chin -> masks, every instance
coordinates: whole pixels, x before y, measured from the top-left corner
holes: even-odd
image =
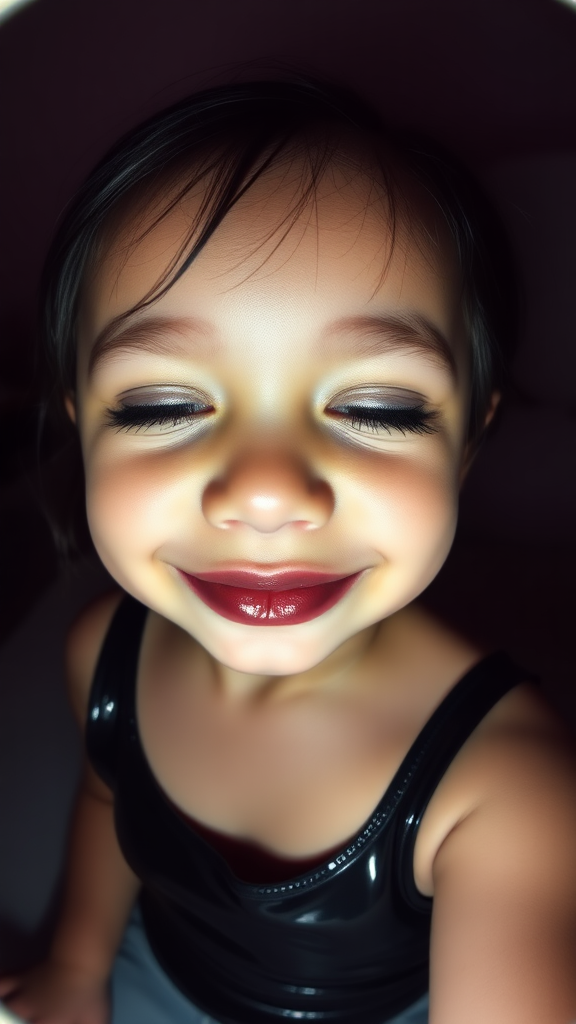
[[[201,637],[196,632],[195,637],[217,661],[235,671],[253,675],[282,676],[295,675],[314,668],[333,652],[335,646],[292,635],[288,637],[287,631],[297,630],[297,626],[289,627],[268,628],[264,630],[257,627],[240,627],[237,637],[228,637],[224,640],[211,637]],[[245,636],[247,628],[254,630],[255,636]]]

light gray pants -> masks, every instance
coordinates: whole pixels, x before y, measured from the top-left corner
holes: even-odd
[[[115,962],[112,978],[112,1024],[219,1024],[214,1020],[192,1004],[171,981],[157,962],[146,938],[138,905],[135,906],[131,917],[123,941]],[[386,1024],[428,1024],[428,997],[426,996]]]

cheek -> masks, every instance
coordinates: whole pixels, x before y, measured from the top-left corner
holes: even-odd
[[[173,488],[170,488],[165,465],[149,456],[130,460],[112,459],[103,452],[101,456],[92,459],[87,478],[87,515],[91,533],[97,550],[110,569],[110,561],[121,563],[134,556],[150,557],[164,541],[168,527],[173,517],[168,514],[168,509],[174,502]]]
[[[372,474],[367,470],[357,482],[357,513],[367,526],[372,544],[392,569],[407,571],[417,575],[419,582],[433,578],[445,559],[452,543],[456,526],[458,506],[458,488],[457,475],[450,461],[438,455],[431,454],[430,458],[414,460],[400,457],[388,459],[372,467]]]

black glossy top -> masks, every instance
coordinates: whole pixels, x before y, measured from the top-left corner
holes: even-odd
[[[135,693],[139,647],[147,609],[130,597],[121,602],[104,643],[91,692],[86,737],[89,756],[97,772],[114,789],[117,836],[126,859],[143,883],[141,903],[147,936],[159,961],[181,990],[208,1013],[225,1024],[271,1024],[280,1020],[309,1020],[347,1024],[381,1024],[408,1006],[427,990],[431,900],[417,892],[413,876],[413,851],[419,823],[436,786],[465,740],[494,704],[510,689],[528,677],[502,653],[490,655],[468,672],[444,699],[419,734],[375,810],[354,840],[336,855],[305,874],[274,884],[253,884],[237,879],[222,856],[175,810],[153,776],[140,743],[135,713]]]

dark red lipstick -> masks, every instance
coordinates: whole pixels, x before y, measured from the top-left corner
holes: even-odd
[[[191,574],[179,570],[182,577],[191,589],[213,610],[227,619],[240,623],[265,626],[299,624],[317,617],[333,607],[350,588],[359,576],[360,572],[345,577],[314,572],[289,571],[266,575],[248,571],[217,571],[210,573]]]

